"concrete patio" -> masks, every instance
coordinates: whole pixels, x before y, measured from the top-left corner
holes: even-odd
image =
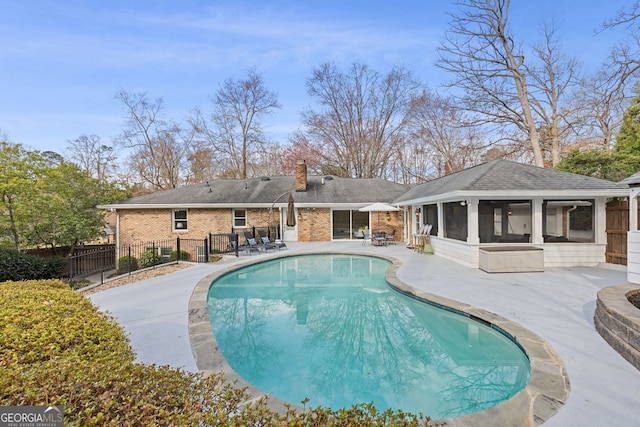
[[[322,251],[379,253],[397,258],[403,262],[397,273],[400,280],[415,288],[482,308],[519,323],[547,341],[564,361],[571,387],[567,402],[558,413],[546,422],[544,426],[589,426],[638,425],[637,407],[640,400],[640,372],[609,346],[595,330],[593,319],[598,289],[626,283],[626,268],[618,266],[558,268],[536,273],[506,273],[492,274],[464,267],[436,256],[417,254],[400,244],[393,246],[363,246],[358,242],[326,242],[322,243],[290,243],[287,254]],[[189,371],[197,370],[189,339],[188,320],[188,305],[193,289],[202,278],[217,271],[251,260],[270,257],[272,253],[260,255],[229,257],[218,263],[201,264],[167,275],[100,292],[89,297],[102,310],[113,314],[128,333],[139,361],[182,368]]]

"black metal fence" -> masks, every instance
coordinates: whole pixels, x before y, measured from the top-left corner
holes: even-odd
[[[68,265],[65,272],[72,284],[74,280],[87,277],[94,274],[101,274],[101,284],[104,280],[105,272],[115,269],[116,264],[115,249],[115,245],[102,245],[94,249],[84,250],[68,256]]]
[[[70,282],[94,275],[100,275],[100,284],[104,281],[106,274],[130,274],[134,271],[146,268],[153,268],[159,265],[183,261],[208,263],[211,254],[230,254],[239,255],[239,239],[237,234],[232,233],[226,234],[211,234],[205,239],[184,239],[180,238],[125,245],[101,245],[94,250],[86,248],[69,256],[67,274]]]
[[[238,234],[234,233],[228,233],[224,234],[209,234],[209,254],[235,254],[237,257],[239,254],[239,238]]]

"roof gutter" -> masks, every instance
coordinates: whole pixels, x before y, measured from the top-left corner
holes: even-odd
[[[628,197],[629,189],[616,189],[596,190],[592,189],[576,190],[567,190],[550,190],[546,191],[534,190],[515,190],[493,191],[489,190],[483,191],[458,191],[427,196],[398,201],[394,201],[392,205],[403,206],[441,202],[452,202],[471,197],[481,199],[490,200],[511,199],[509,200],[539,198],[565,200],[574,198],[581,199],[592,199],[598,197]]]

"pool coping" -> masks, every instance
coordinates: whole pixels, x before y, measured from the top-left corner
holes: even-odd
[[[432,425],[457,427],[462,426],[532,426],[542,424],[558,412],[566,402],[570,389],[570,384],[564,363],[549,343],[518,323],[488,311],[457,301],[419,290],[401,281],[396,275],[403,262],[390,256],[356,252],[323,251],[306,253],[304,255],[325,254],[356,255],[381,258],[392,262],[386,272],[386,279],[390,286],[413,297],[472,318],[489,325],[503,333],[519,345],[525,352],[530,362],[531,369],[529,382],[525,388],[509,399],[491,408],[464,416],[430,421]],[[249,397],[247,404],[268,396],[268,407],[281,413],[289,408],[303,408],[283,401],[262,391],[248,383],[233,371],[220,351],[211,326],[207,305],[207,296],[213,280],[238,269],[278,258],[292,257],[302,255],[301,254],[279,254],[229,267],[206,276],[197,283],[190,298],[188,320],[190,341],[197,368],[205,374],[222,373],[229,382],[240,388],[245,388]]]

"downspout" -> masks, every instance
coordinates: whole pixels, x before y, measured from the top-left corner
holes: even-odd
[[[577,205],[574,205],[574,206],[566,211],[567,217],[566,232],[566,236],[570,241],[570,212],[571,212],[577,209]]]
[[[634,187],[630,189],[629,210],[629,231],[638,231],[638,213],[637,215],[638,207],[638,201],[640,197],[640,187]]]
[[[120,255],[119,251],[120,247],[120,217],[119,212],[116,208],[115,212],[116,214],[116,219],[115,244],[115,250],[116,270],[118,267],[118,260],[120,259]]]

